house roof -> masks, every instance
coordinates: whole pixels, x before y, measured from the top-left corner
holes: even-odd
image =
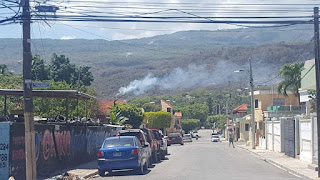
[[[103,101],[99,101],[99,108],[103,113],[107,113],[111,111],[111,107],[113,106],[113,101],[111,100],[112,101],[108,100],[101,100]],[[125,102],[121,100],[117,100],[116,103],[121,104],[122,104]]]
[[[246,113],[248,109],[247,104],[246,105],[245,103],[233,109],[233,112],[234,114],[239,113]]]
[[[167,105],[172,108],[173,108],[173,106],[167,102],[165,100],[161,99],[161,105],[163,103]]]
[[[182,112],[175,112],[175,114],[173,115],[180,117],[182,117]]]

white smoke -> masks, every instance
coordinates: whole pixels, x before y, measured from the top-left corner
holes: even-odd
[[[214,65],[214,69],[206,68],[205,66],[192,64],[187,67],[186,69],[178,68],[175,69],[170,73],[160,77],[157,77],[150,73],[142,79],[132,81],[129,85],[125,87],[121,87],[117,95],[131,94],[138,95],[146,93],[147,91],[155,88],[159,90],[182,90],[194,88],[202,88],[211,86],[215,84],[225,83],[229,81],[237,81],[240,79],[242,79],[249,82],[249,76],[248,72],[238,73],[234,73],[235,70],[243,69],[248,71],[248,64],[241,64],[233,63],[229,61],[220,61]],[[254,73],[255,77],[255,81],[258,80],[262,80],[266,77],[270,77],[270,74],[274,73],[275,69],[271,67],[267,67],[259,63],[256,65]]]

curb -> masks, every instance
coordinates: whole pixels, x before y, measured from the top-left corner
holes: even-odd
[[[96,172],[93,172],[84,176],[83,178],[86,179],[98,174],[98,171],[94,171]]]
[[[272,164],[272,165],[282,169],[290,173],[291,174],[307,179],[313,179],[315,178],[311,178],[291,169],[284,166],[270,159],[266,158],[255,152],[249,150],[241,146],[237,145],[237,147],[241,148],[260,157],[260,159],[270,164]]]

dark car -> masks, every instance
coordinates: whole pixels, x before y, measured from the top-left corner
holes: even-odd
[[[152,149],[150,145],[147,140],[145,132],[139,129],[130,129],[126,130],[120,130],[117,135],[118,136],[133,136],[137,137],[140,141],[143,147],[147,152],[147,157],[148,165],[151,166],[152,164]]]
[[[179,144],[184,145],[183,139],[180,133],[170,133],[168,136],[168,146],[170,146],[172,144]]]
[[[161,157],[160,150],[160,144],[155,137],[153,131],[150,129],[142,129],[143,132],[145,132],[147,140],[147,141],[150,145],[152,152],[152,161],[155,162],[159,162],[161,158],[160,155]]]
[[[161,159],[164,160],[165,158],[166,153],[167,155],[167,141],[164,137],[161,130],[157,129],[151,129],[153,132],[155,137],[160,144],[160,149]]]
[[[147,153],[143,147],[140,141],[134,136],[123,136],[121,137],[110,137],[105,140],[102,145],[98,153],[98,172],[100,176],[104,176],[106,172],[112,172],[112,170],[133,169],[140,174],[144,174],[144,172],[148,169],[147,160]]]

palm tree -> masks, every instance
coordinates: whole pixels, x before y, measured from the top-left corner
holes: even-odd
[[[279,93],[284,94],[282,95],[288,96],[287,93],[288,90],[291,90],[298,98],[300,103],[299,89],[301,85],[301,71],[303,70],[304,64],[304,63],[297,62],[289,65],[285,65],[280,69],[279,74],[282,78],[283,80],[279,83],[277,88]]]

